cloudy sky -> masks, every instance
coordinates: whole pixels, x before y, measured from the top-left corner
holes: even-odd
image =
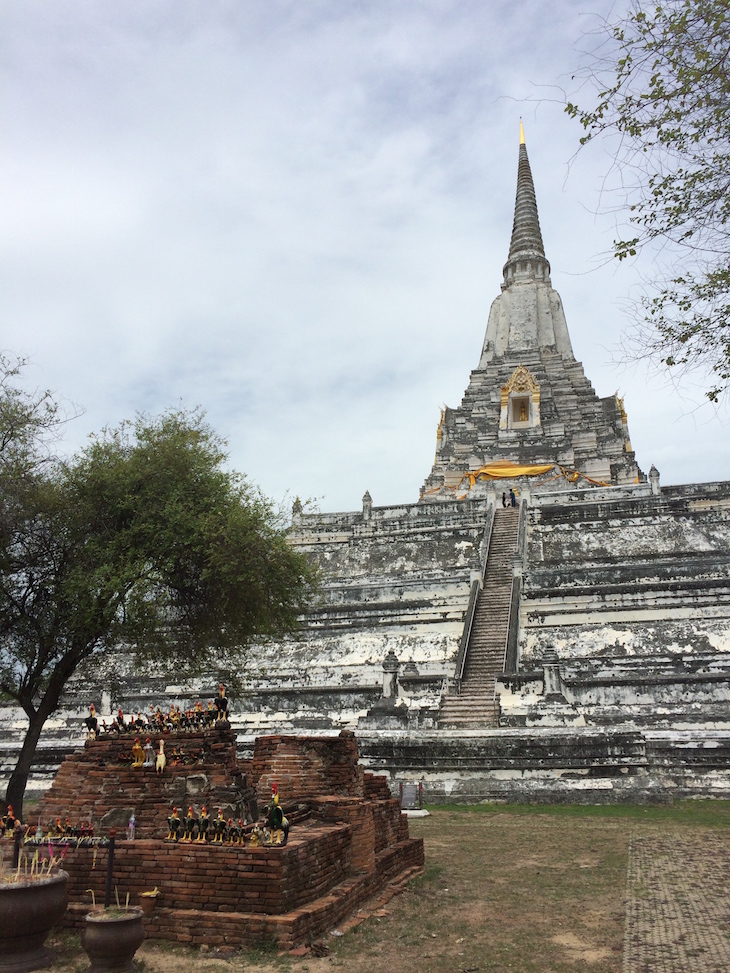
[[[665,484],[728,478],[727,409],[718,415],[691,385],[676,389],[643,367],[617,367],[616,349],[630,318],[626,306],[650,266],[618,266],[605,258],[615,230],[601,191],[611,148],[597,146],[573,159],[581,130],[563,114],[564,92],[574,92],[585,35],[613,8],[602,0],[523,0],[519,4],[471,0],[6,0],[0,4],[0,240],[1,348],[31,358],[26,383],[52,389],[85,412],[67,427],[66,449],[77,449],[92,430],[173,405],[200,406],[230,446],[231,462],[273,497],[318,497],[323,510],[356,510],[367,487],[377,505],[415,500],[432,463],[440,405],[458,406],[480,352],[490,303],[497,296],[511,231],[520,114],[524,122],[553,284],[563,298],[575,352],[599,395],[624,393],[634,447],[643,470],[655,463]]]

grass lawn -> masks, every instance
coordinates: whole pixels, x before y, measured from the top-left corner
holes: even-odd
[[[410,820],[410,833],[425,838],[426,872],[377,914],[341,936],[323,938],[329,950],[326,956],[279,957],[273,949],[224,956],[149,942],[140,950],[138,968],[153,973],[179,973],[251,969],[263,973],[288,970],[315,973],[339,968],[348,973],[459,973],[515,970],[521,973],[572,973],[585,969],[595,973],[620,973],[622,961],[624,906],[629,837],[634,833],[691,831],[699,843],[708,829],[730,829],[730,802],[695,801],[660,807],[561,807],[493,805],[432,807],[429,818]],[[65,935],[55,940],[60,956],[54,968],[59,973],[89,969],[76,937]]]

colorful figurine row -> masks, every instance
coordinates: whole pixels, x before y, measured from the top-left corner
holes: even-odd
[[[64,823],[61,817],[57,817],[55,825],[46,832],[45,838],[67,838],[76,840],[94,837],[94,829],[90,822],[82,822],[79,824],[72,824],[67,816]],[[39,837],[38,832],[36,832],[36,837]]]
[[[216,818],[211,819],[203,805],[199,818],[195,813],[194,808],[190,806],[186,817],[182,819],[176,806],[168,819],[168,833],[165,840],[175,842],[233,844],[244,845],[246,836],[244,822],[239,818],[236,824],[231,817],[226,820],[220,807]],[[287,844],[290,827],[289,821],[284,814],[279,799],[278,786],[275,781],[272,785],[272,796],[269,804],[265,809],[263,826],[256,824],[250,832],[249,843],[251,847],[275,845],[282,846]]]
[[[83,721],[88,739],[95,739],[102,734],[193,732],[208,729],[221,722],[228,720],[229,701],[225,694],[224,684],[219,684],[219,696],[209,701],[206,709],[202,702],[198,702],[191,708],[184,710],[174,704],[166,714],[161,709],[150,706],[150,713],[148,717],[138,712],[136,718],[127,719],[120,707],[115,718],[109,727],[104,720],[100,726],[95,706],[92,702],[89,707],[89,715]]]
[[[218,808],[218,814],[216,818],[210,819],[205,806],[201,809],[199,818],[191,805],[185,818],[181,820],[177,806],[173,808],[173,812],[168,818],[168,833],[165,840],[179,842],[186,842],[232,844],[244,844],[245,834],[245,826],[241,818],[236,824],[232,818],[225,819],[222,810]]]
[[[132,746],[130,755],[120,754],[118,758],[120,762],[126,763],[131,759],[131,769],[148,768],[154,768],[157,773],[162,773],[168,764],[176,766],[197,764],[204,759],[204,752],[197,753],[187,752],[181,747],[174,747],[168,756],[165,747],[165,741],[161,739],[158,743],[158,749],[156,753],[149,737],[145,740],[144,747],[141,743],[140,738],[136,737]]]

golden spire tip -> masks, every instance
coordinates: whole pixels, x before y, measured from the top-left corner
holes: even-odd
[[[520,145],[526,144],[525,143],[525,139],[522,119],[520,116]]]

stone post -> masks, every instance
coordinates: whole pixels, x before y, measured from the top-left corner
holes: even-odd
[[[297,496],[293,503],[292,508],[292,524],[299,524],[301,520],[301,516],[303,511],[303,507],[300,499]]]
[[[560,668],[559,665],[553,663],[543,666],[544,690],[545,697],[564,697]]]
[[[400,666],[398,659],[394,652],[391,649],[386,656],[383,665],[383,697],[386,699],[393,699],[397,698],[398,692],[398,673]]]
[[[658,496],[660,493],[660,476],[659,472],[653,464],[652,465],[649,474],[649,478],[652,495]]]
[[[363,509],[363,520],[368,521],[372,518],[372,498],[367,489],[362,499]]]

